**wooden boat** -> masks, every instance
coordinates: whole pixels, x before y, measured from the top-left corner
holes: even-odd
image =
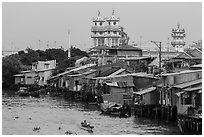
[[[109,102],[105,103],[101,103],[101,110],[102,114],[106,114],[111,115],[123,117],[129,117],[127,110],[125,109],[124,108],[121,104],[119,104],[112,102]]]
[[[17,91],[17,95],[22,96],[29,96],[29,93],[28,88],[24,87],[19,87],[21,88]]]
[[[91,126],[88,122],[87,124],[84,120],[84,122],[81,122],[81,128],[91,133],[93,132],[93,130],[94,126]]]

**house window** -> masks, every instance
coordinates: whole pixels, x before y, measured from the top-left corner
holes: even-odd
[[[108,34],[110,34],[110,31],[108,31]]]
[[[102,22],[100,22],[100,26],[102,26]]]
[[[183,94],[182,95],[182,104],[184,105],[188,105],[192,104],[191,98],[191,94],[186,92]]]
[[[118,42],[118,39],[114,40],[116,41],[116,46]]]
[[[112,40],[112,46],[114,46],[115,42],[114,43],[115,39],[113,37]]]
[[[116,22],[114,22],[114,25],[116,25]]]
[[[110,24],[112,23],[108,22],[109,25],[112,25]]]
[[[45,64],[45,69],[48,69],[49,68],[49,64]]]
[[[97,23],[95,21],[95,26],[97,26]]]
[[[117,32],[115,31],[112,33],[117,34]]]

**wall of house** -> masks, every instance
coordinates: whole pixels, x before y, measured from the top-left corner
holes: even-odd
[[[147,86],[150,86],[154,83],[152,82],[159,81],[157,79],[144,77],[133,76],[133,78],[134,82],[133,80],[135,87],[136,90],[140,89],[147,88]]]
[[[177,95],[176,101],[177,99],[176,105],[177,109],[177,113],[180,114],[188,114],[188,107],[194,106],[192,105],[185,105],[181,104],[181,96],[178,97]]]
[[[36,76],[38,75],[34,72],[29,72],[31,73],[25,73],[25,84],[28,85],[35,84],[35,79],[36,81],[35,76]]]
[[[170,75],[165,78],[164,76],[163,78],[163,84],[164,86],[178,84],[187,82],[195,80],[202,78],[202,71],[194,71],[196,72],[183,73],[175,75]]]
[[[125,93],[125,89],[123,88],[110,87],[110,94],[103,94],[102,96],[104,101],[113,102],[121,104],[123,104],[123,93]]]
[[[41,86],[43,86],[47,84],[48,77],[49,79],[52,74],[52,70],[47,70],[49,71],[42,71],[38,73],[39,77],[39,83],[37,83]]]
[[[21,83],[22,84],[26,83],[25,82],[24,78],[22,77],[15,77],[15,84]]]
[[[122,95],[127,94],[131,96],[133,92],[133,88],[127,88],[129,87],[124,88],[114,87],[115,86],[110,86],[109,88],[110,94],[103,94],[102,96],[104,101],[113,102],[118,103],[122,105],[124,104],[124,100],[125,100],[127,101],[125,102],[129,104],[131,103],[130,100],[132,101],[132,99],[129,100],[129,101],[126,99],[123,98],[125,97]]]
[[[131,51],[127,50],[128,51],[124,50],[118,50],[117,53],[118,56],[138,56],[138,57],[142,56],[142,51],[141,51],[137,50],[139,51],[129,50]]]
[[[41,70],[45,69],[54,68],[56,67],[56,60],[51,60],[49,61],[39,61],[35,63],[33,63],[32,68],[33,70],[38,69],[36,70]],[[50,65],[45,65],[48,64]]]

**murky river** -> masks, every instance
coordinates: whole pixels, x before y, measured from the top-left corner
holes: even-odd
[[[63,135],[67,130],[69,134],[85,135],[89,134],[104,135],[118,135],[137,134],[141,135],[145,134],[156,135],[154,134],[165,135],[171,135],[180,134],[176,126],[174,125],[160,122],[157,120],[153,120],[141,118],[136,118],[133,116],[129,118],[122,118],[105,115],[102,115],[97,106],[91,105],[87,105],[82,103],[70,101],[65,99],[61,97],[56,97],[44,96],[39,98],[25,97],[20,97],[8,92],[7,93],[3,92],[2,101],[2,134],[5,135]],[[80,128],[80,123],[85,119],[89,122],[94,126],[93,133],[90,133],[85,130]],[[34,130],[34,128],[38,128],[38,130]]]

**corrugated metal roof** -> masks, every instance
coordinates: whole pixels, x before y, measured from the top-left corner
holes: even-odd
[[[134,87],[134,83],[132,82],[121,81],[119,82],[110,82],[112,83],[107,82],[106,84],[109,86],[111,86],[123,88],[130,87]]]
[[[189,73],[202,72],[202,70],[187,70],[183,71],[174,73],[169,73],[161,74],[161,76],[172,76],[182,74]]]
[[[156,87],[151,87],[137,92],[132,93],[135,94],[140,95],[148,93],[153,91],[156,90]]]
[[[121,60],[139,60],[148,59],[152,57],[142,56],[140,57],[133,57],[125,58],[121,58]]]
[[[202,83],[202,79],[198,79],[193,81],[187,82],[173,86],[174,88],[178,88],[183,89],[188,87],[194,85]]]
[[[24,74],[17,74],[15,75],[12,76],[19,77],[24,76]]]
[[[202,88],[202,86],[197,86],[199,87],[189,88],[183,89],[186,91],[195,91],[203,89]]]

